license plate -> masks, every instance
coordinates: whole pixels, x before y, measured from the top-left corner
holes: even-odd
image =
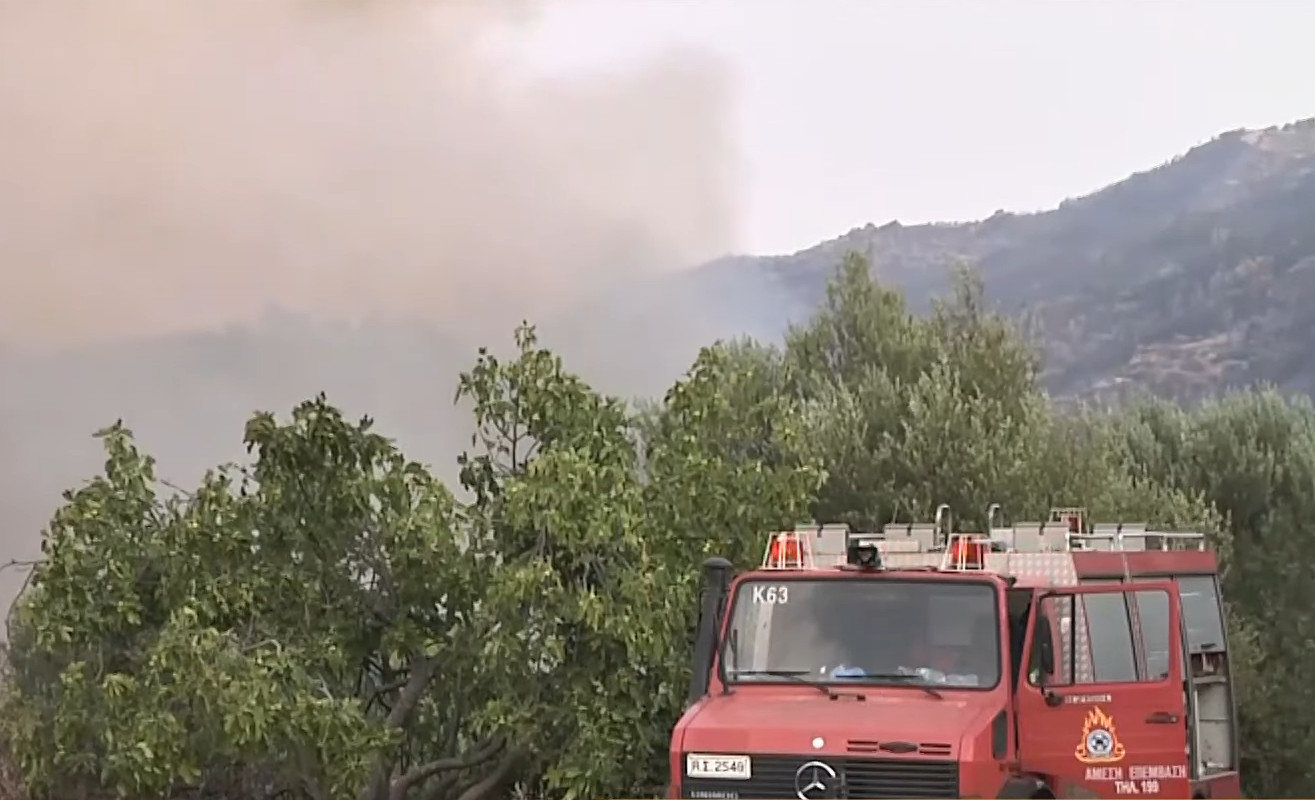
[[[751,777],[751,760],[749,756],[741,755],[721,755],[687,754],[686,776],[693,778],[710,778],[746,780]]]

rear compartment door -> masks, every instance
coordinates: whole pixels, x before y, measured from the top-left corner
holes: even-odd
[[[1057,796],[1118,797],[1190,797],[1187,745],[1187,724],[1181,647],[1147,656],[1146,642],[1178,641],[1180,634],[1180,604],[1177,589],[1170,580],[1056,589],[1039,593],[1028,635],[1026,670],[1019,681],[1016,702],[1020,762],[1024,770],[1049,777]],[[1167,630],[1144,631],[1138,610],[1139,601],[1169,610],[1167,621],[1162,613],[1146,618],[1145,625],[1167,625]]]

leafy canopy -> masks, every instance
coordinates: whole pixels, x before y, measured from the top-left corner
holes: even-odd
[[[761,558],[762,533],[810,517],[871,527],[926,516],[948,501],[966,526],[980,525],[990,502],[1017,518],[1044,514],[1051,505],[1085,505],[1095,517],[1144,520],[1209,530],[1222,554],[1248,789],[1271,795],[1310,793],[1306,756],[1314,742],[1301,710],[1314,699],[1299,667],[1315,656],[1307,523],[1315,512],[1315,409],[1268,392],[1240,394],[1191,410],[1149,400],[1118,409],[1052,405],[1038,384],[1036,352],[1008,319],[990,310],[980,283],[967,271],[926,318],[911,313],[898,293],[872,280],[866,260],[850,255],[832,277],[824,305],[776,347],[745,340],[709,344],[664,397],[637,410],[595,391],[521,325],[508,360],[482,349],[456,392],[474,416],[470,451],[459,456],[464,503],[364,419],[352,423],[321,395],[296,407],[287,421],[257,413],[245,428],[251,463],[216,468],[187,494],[163,492],[152,462],[120,423],[100,433],[107,454],[103,473],[66,496],[43,539],[44,557],[12,614],[2,727],[29,789],[45,797],[289,796],[370,800],[482,800],[509,792],[568,799],[657,793],[666,777],[668,731],[683,708],[701,557],[717,552],[746,567]]]
[[[557,797],[622,795],[663,780],[667,728],[683,700],[699,550],[748,549],[762,528],[805,512],[817,470],[792,460],[769,465],[733,445],[739,430],[766,431],[768,446],[784,451],[790,428],[785,409],[769,391],[741,407],[741,377],[720,348],[709,348],[655,412],[656,435],[641,439],[624,404],[593,392],[523,326],[516,333],[517,355],[505,363],[485,350],[460,381],[458,400],[471,404],[476,430],[460,476],[472,502],[462,505],[421,465],[407,459],[365,419],[352,424],[322,396],[297,406],[288,421],[257,413],[245,429],[251,464],[216,468],[190,493],[168,497],[126,427],[104,431],[105,473],[67,496],[44,539],[45,556],[14,613],[4,723],[11,748],[32,791],[56,797],[103,791],[127,797],[162,797],[188,793],[254,798],[273,790],[316,798],[476,800],[506,791],[513,781]]]

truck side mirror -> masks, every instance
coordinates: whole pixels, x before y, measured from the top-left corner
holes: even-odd
[[[1055,707],[1063,703],[1063,698],[1049,689],[1055,670],[1055,648],[1049,616],[1044,613],[1043,607],[1039,606],[1036,615],[1036,626],[1033,639],[1035,682],[1041,691],[1048,706]],[[1041,603],[1047,598],[1041,597]]]
[[[724,557],[710,557],[703,564],[703,583],[699,619],[694,644],[691,680],[688,698],[689,705],[695,703],[707,693],[711,671],[717,649],[721,615],[730,581],[732,566]]]
[[[1037,677],[1037,684],[1042,693],[1047,706],[1056,707],[1062,704],[1063,698],[1050,689],[1051,681],[1055,666],[1053,643],[1051,636],[1047,635],[1038,643],[1038,659],[1040,666]]]
[[[1029,670],[1037,674],[1035,681],[1039,687],[1044,687],[1048,682],[1049,677],[1053,675],[1055,670],[1055,656],[1049,616],[1044,612],[1043,599],[1038,604],[1034,619],[1034,633],[1032,643],[1033,652],[1030,658]]]

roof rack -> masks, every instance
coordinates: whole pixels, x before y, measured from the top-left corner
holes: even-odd
[[[770,570],[807,570],[844,564],[849,543],[874,543],[882,554],[944,553],[940,564],[943,570],[963,571],[981,569],[988,553],[1055,553],[1089,551],[1137,552],[1144,551],[1207,550],[1207,538],[1204,533],[1150,529],[1147,523],[1089,523],[1085,508],[1065,507],[1052,509],[1047,520],[1003,525],[1001,504],[995,502],[988,508],[986,533],[953,533],[949,505],[939,505],[933,523],[889,523],[878,532],[855,532],[845,523],[820,524],[812,522],[800,523],[791,530],[775,532],[769,536],[761,567]]]
[[[1008,527],[995,527],[994,520],[999,514],[999,505],[994,503],[988,511],[990,539],[1004,546],[1005,550],[1017,552],[1042,552],[1102,550],[1125,551],[1205,549],[1207,540],[1205,533],[1159,530],[1151,530],[1147,523],[1097,523],[1088,525],[1086,509],[1077,507],[1053,508],[1047,522],[1020,522]]]
[[[1125,551],[1206,549],[1206,534],[1196,532],[1150,531],[1145,524],[1128,525],[1119,524],[1094,525],[1091,533],[1068,534],[1069,550],[1102,550]]]

